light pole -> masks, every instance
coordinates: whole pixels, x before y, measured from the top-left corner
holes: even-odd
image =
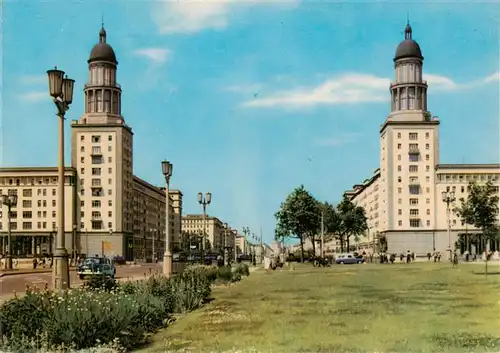
[[[162,171],[165,178],[166,186],[165,194],[166,194],[165,229],[165,249],[163,261],[163,272],[165,276],[170,277],[172,276],[172,256],[171,245],[170,222],[170,208],[169,185],[170,179],[172,175],[173,171],[173,164],[166,160],[163,160],[161,164],[162,166]]]
[[[205,262],[205,247],[206,227],[206,212],[207,204],[208,206],[211,202],[211,196],[212,196],[210,192],[206,192],[204,196],[202,192],[199,192],[197,195],[199,204],[202,205],[203,211],[203,235],[201,249],[201,263],[204,264]]]
[[[446,204],[447,224],[447,229],[449,244],[448,248],[449,254],[449,259],[451,262],[452,258],[451,237],[451,225],[450,216],[451,210],[450,206],[456,200],[455,193],[454,191],[442,191],[442,201]]]
[[[152,262],[155,263],[156,263],[156,259],[155,246],[155,235],[156,237],[155,229],[150,229],[150,231],[152,238]]]
[[[7,226],[8,232],[8,239],[7,237],[8,243],[7,254],[6,258],[5,267],[6,270],[11,270],[12,268],[12,251],[11,228],[11,209],[17,205],[17,195],[11,194],[13,195],[2,195],[2,204],[6,206],[7,206],[8,210],[8,228]]]
[[[228,253],[227,245],[228,225],[227,223],[224,223],[224,231],[223,248],[223,262],[225,266],[226,264],[226,257],[229,261],[229,257],[225,254]]]
[[[57,109],[57,115],[59,118],[59,140],[58,191],[58,231],[56,239],[56,248],[54,253],[53,280],[53,288],[57,290],[62,290],[70,287],[69,277],[68,254],[65,244],[65,208],[64,185],[65,180],[64,153],[64,126],[65,114],[72,102],[73,96],[74,80],[68,78],[63,71],[56,68],[47,71],[49,84],[49,92]]]
[[[72,229],[73,231],[72,235],[73,239],[72,243],[73,252],[72,256],[74,265],[76,262],[76,254],[77,250],[76,243],[76,239],[77,225],[75,224],[74,223]]]

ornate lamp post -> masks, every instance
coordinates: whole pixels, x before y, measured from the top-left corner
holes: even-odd
[[[456,199],[454,191],[443,191],[442,194],[442,201],[446,204],[447,222],[447,229],[449,244],[448,249],[450,258],[449,259],[451,262],[452,258],[451,237],[451,223],[450,219],[451,211],[451,207],[450,207]]]
[[[56,66],[54,69],[47,71],[49,84],[49,92],[57,109],[57,115],[59,118],[59,145],[58,150],[59,154],[58,177],[58,231],[56,239],[56,248],[54,253],[53,280],[53,288],[57,290],[69,288],[69,277],[68,254],[65,244],[65,208],[64,185],[65,180],[64,159],[64,126],[65,114],[72,102],[73,96],[74,80],[65,77],[64,71],[58,70]]]
[[[207,204],[208,206],[211,202],[211,196],[212,196],[210,192],[206,192],[204,196],[202,192],[199,192],[197,196],[198,198],[198,202],[203,208],[203,232],[202,236],[201,253],[201,263],[204,264],[205,262],[205,248],[206,228],[206,212]]]
[[[161,162],[162,167],[162,171],[165,178],[166,186],[165,195],[166,193],[166,204],[165,235],[165,249],[163,261],[163,272],[165,276],[170,277],[172,276],[172,256],[171,245],[170,222],[170,208],[169,185],[170,179],[172,175],[173,171],[173,165],[169,161],[165,160]]]
[[[11,194],[13,195],[2,195],[2,205],[7,206],[8,210],[8,239],[7,237],[8,243],[7,254],[6,258],[5,267],[6,270],[11,270],[12,268],[12,250],[11,227],[11,209],[17,205],[17,195]]]

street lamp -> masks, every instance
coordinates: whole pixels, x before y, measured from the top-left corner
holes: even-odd
[[[203,209],[203,234],[201,250],[201,263],[204,264],[205,262],[205,247],[206,227],[206,208],[211,202],[211,196],[212,196],[210,192],[206,192],[204,196],[202,192],[199,192],[197,196],[199,205],[202,205]]]
[[[11,194],[13,195],[2,195],[2,205],[3,205],[7,206],[8,210],[8,247],[6,261],[5,265],[5,269],[10,270],[12,269],[12,251],[11,228],[11,209],[17,205],[17,195]]]
[[[70,287],[68,259],[68,253],[65,244],[65,207],[64,184],[65,175],[64,164],[64,126],[65,114],[72,102],[73,96],[74,80],[68,78],[63,71],[56,68],[47,71],[49,84],[49,92],[57,109],[57,115],[59,118],[59,140],[58,191],[58,231],[56,239],[56,248],[54,254],[55,265],[53,267],[53,288],[57,290],[63,290]]]
[[[165,178],[166,186],[165,195],[166,193],[166,207],[165,234],[165,249],[163,261],[163,272],[165,276],[170,277],[172,276],[172,256],[171,245],[170,222],[170,208],[169,185],[170,179],[172,175],[173,171],[173,164],[166,160],[161,161],[162,171]]]
[[[456,200],[455,193],[454,191],[442,191],[442,200],[445,204],[446,202],[447,223],[447,229],[449,244],[448,249],[450,258],[449,258],[451,262],[452,257],[451,240],[451,223],[450,218],[451,210],[450,206]]]

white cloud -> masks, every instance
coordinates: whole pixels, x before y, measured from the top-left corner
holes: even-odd
[[[336,136],[329,138],[319,139],[315,141],[317,145],[327,147],[333,147],[342,145],[355,142],[359,137],[360,135],[357,133],[347,133],[337,136]]]
[[[462,87],[462,85],[460,85],[455,82],[451,79],[444,76],[429,74],[424,74],[423,79],[426,80],[430,88],[434,90],[454,90]]]
[[[134,54],[145,57],[153,63],[159,65],[161,65],[165,63],[170,59],[171,55],[171,51],[167,49],[161,48],[141,48],[143,49],[138,49],[134,51]]]
[[[227,27],[229,23],[229,16],[237,6],[244,7],[259,5],[273,5],[277,4],[289,6],[295,6],[300,0],[250,0],[248,1],[238,0],[165,0],[154,5],[152,17],[162,34],[177,33],[195,33],[207,29],[221,30]]]
[[[488,76],[483,79],[483,83],[492,83],[490,82],[500,81],[500,71],[498,71]]]
[[[269,107],[285,105],[290,107],[309,106],[324,104],[335,104],[385,101],[388,99],[387,90],[390,83],[389,79],[378,77],[374,75],[364,74],[347,74],[339,77],[328,80],[315,87],[306,87],[285,91],[278,92],[268,97],[258,98],[245,102],[243,105],[247,107]]]
[[[19,99],[23,101],[26,101],[32,103],[40,102],[44,100],[50,101],[51,99],[48,90],[44,91],[34,91],[23,93],[19,95]]]
[[[234,85],[225,87],[224,90],[227,91],[235,93],[247,93],[258,94],[263,85],[258,84],[250,84],[248,85]]]

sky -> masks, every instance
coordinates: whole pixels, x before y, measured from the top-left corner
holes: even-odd
[[[413,28],[413,37],[421,46],[424,58],[424,77],[429,83],[428,98],[430,112],[440,119],[440,163],[496,163],[500,162],[499,125],[499,5],[492,2],[411,2],[379,1],[367,2],[237,0],[171,1],[76,1],[6,0],[1,3],[0,166],[57,166],[57,120],[54,106],[49,97],[45,72],[56,65],[76,81],[74,101],[67,115],[68,120],[79,119],[83,112],[83,88],[88,76],[87,58],[93,45],[97,43],[102,18],[118,61],[118,80],[122,88],[122,114],[134,133],[134,174],[156,185],[164,184],[160,163],[165,157],[175,165],[170,187],[183,190],[184,214],[201,213],[196,197],[197,192],[212,192],[212,202],[207,211],[238,229],[248,225],[257,235],[261,230],[265,240],[272,240],[275,226],[274,214],[291,190],[302,184],[319,200],[337,203],[345,190],[371,176],[379,161],[379,128],[389,112],[389,82],[394,79],[393,58],[397,46],[403,39],[407,16]],[[66,159],[70,165],[70,128],[66,123]]]

